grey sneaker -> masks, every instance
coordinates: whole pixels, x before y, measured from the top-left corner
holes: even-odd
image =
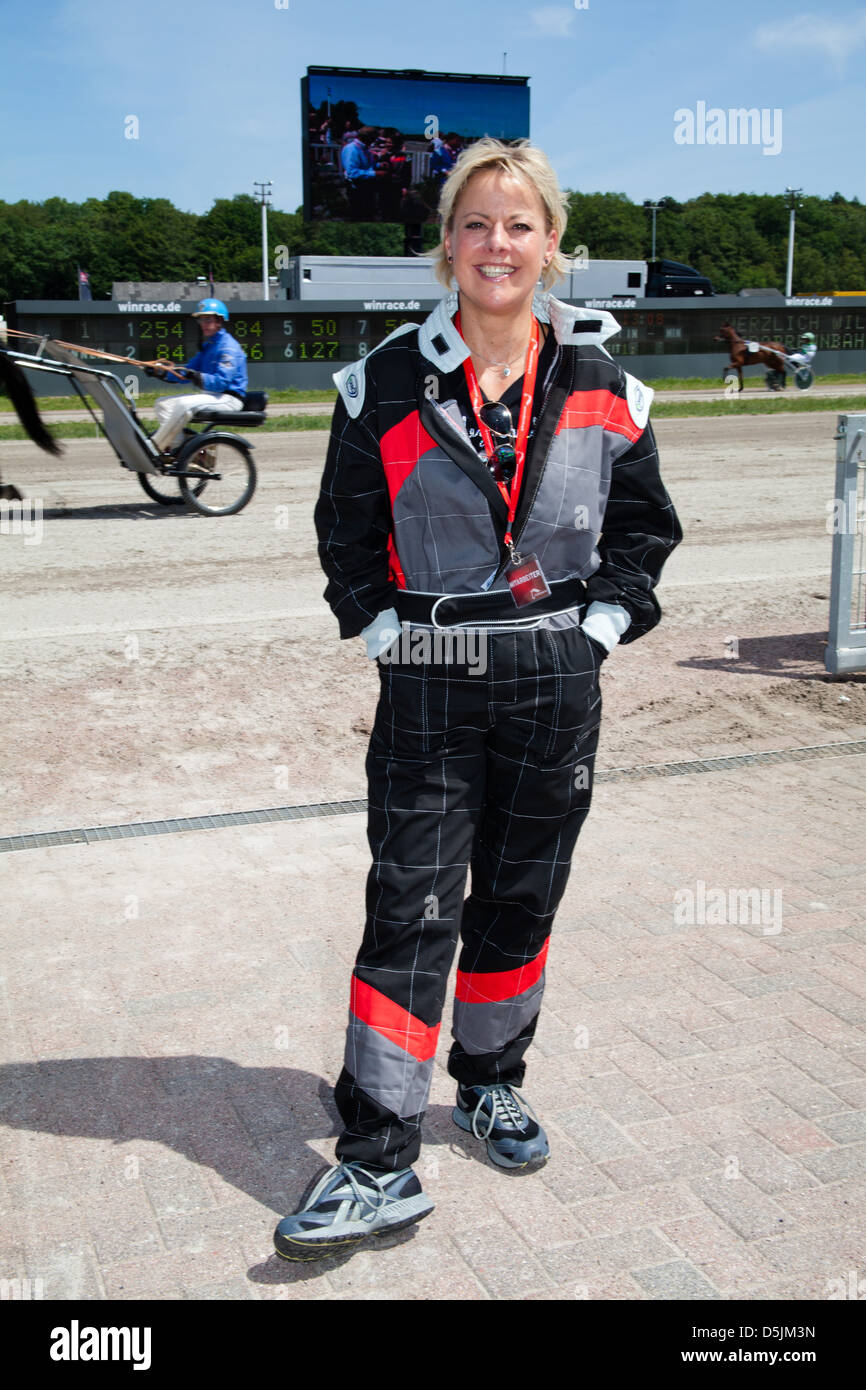
[[[290,1261],[306,1261],[326,1258],[347,1246],[406,1227],[422,1219],[434,1209],[434,1205],[423,1193],[417,1176],[411,1168],[393,1172],[373,1171],[356,1161],[332,1166],[314,1184],[295,1213],[282,1219],[275,1232],[274,1243],[277,1254]]]
[[[540,1165],[549,1158],[549,1142],[531,1107],[514,1087],[504,1084],[470,1087],[459,1084],[457,1095],[457,1105],[452,1113],[453,1120],[460,1128],[486,1143],[488,1156],[493,1163],[504,1168],[522,1168],[531,1164]]]

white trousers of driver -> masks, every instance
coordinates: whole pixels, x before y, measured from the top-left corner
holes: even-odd
[[[227,393],[216,395],[212,393],[203,392],[199,393],[158,398],[155,403],[155,411],[159,425],[152,438],[155,445],[161,450],[169,449],[173,442],[190,420],[197,409],[205,407],[231,413],[242,410],[243,402],[237,397]]]

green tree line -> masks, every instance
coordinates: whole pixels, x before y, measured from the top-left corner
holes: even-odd
[[[217,200],[204,215],[181,211],[165,198],[147,199],[121,191],[77,204],[60,198],[0,204],[0,300],[77,298],[77,267],[89,271],[94,298],[110,297],[112,282],[192,280],[212,273],[215,280],[257,281],[261,274],[260,204],[249,194]],[[709,278],[718,292],[734,292],[744,287],[784,287],[787,255],[788,213],[783,196],[744,194],[705,194],[682,203],[662,198],[657,217],[657,256],[687,262]],[[835,193],[830,199],[806,196],[797,214],[793,288],[803,292],[866,289],[866,206]],[[591,259],[647,259],[650,253],[651,215],[647,206],[634,203],[621,193],[569,193],[570,214],[563,249],[569,253],[584,244]],[[272,267],[277,247],[286,247],[289,254],[402,255],[403,229],[392,225],[304,224],[300,209],[292,213],[271,208],[267,219]],[[424,247],[429,250],[439,238],[436,227],[424,228]]]
[[[788,247],[789,212],[783,195],[705,193],[684,203],[665,196],[657,207],[656,256],[687,263],[709,278],[718,293],[734,293],[746,287],[785,289]],[[830,199],[806,196],[796,213],[793,285],[794,291],[838,291],[866,289],[866,207],[835,192]],[[651,244],[651,214],[648,204],[635,204],[622,194],[569,194],[571,210],[563,245],[566,252],[585,244],[590,258],[649,259]]]

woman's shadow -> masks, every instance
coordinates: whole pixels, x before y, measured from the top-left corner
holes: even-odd
[[[0,1122],[10,1128],[125,1143],[138,1140],[166,1145],[196,1165],[207,1165],[223,1179],[281,1217],[294,1210],[324,1170],[326,1161],[307,1141],[337,1136],[342,1128],[329,1083],[315,1075],[289,1067],[245,1067],[219,1056],[182,1055],[152,1058],[131,1056],[44,1060],[37,1063],[12,1063],[0,1067]],[[351,1258],[353,1247],[322,1261],[293,1264],[274,1254],[248,1270],[249,1279],[261,1284],[286,1284],[314,1278]],[[425,1142],[449,1142],[445,1107],[431,1107],[425,1122]],[[387,1248],[414,1238],[416,1227],[363,1243],[364,1251]],[[454,1130],[453,1144],[460,1146],[459,1132]]]

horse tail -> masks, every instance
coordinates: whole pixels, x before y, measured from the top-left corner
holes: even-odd
[[[42,449],[55,456],[59,456],[63,451],[62,447],[47,429],[40,416],[32,390],[22,369],[7,353],[0,349],[0,386],[7,394],[23,427],[30,439]]]

